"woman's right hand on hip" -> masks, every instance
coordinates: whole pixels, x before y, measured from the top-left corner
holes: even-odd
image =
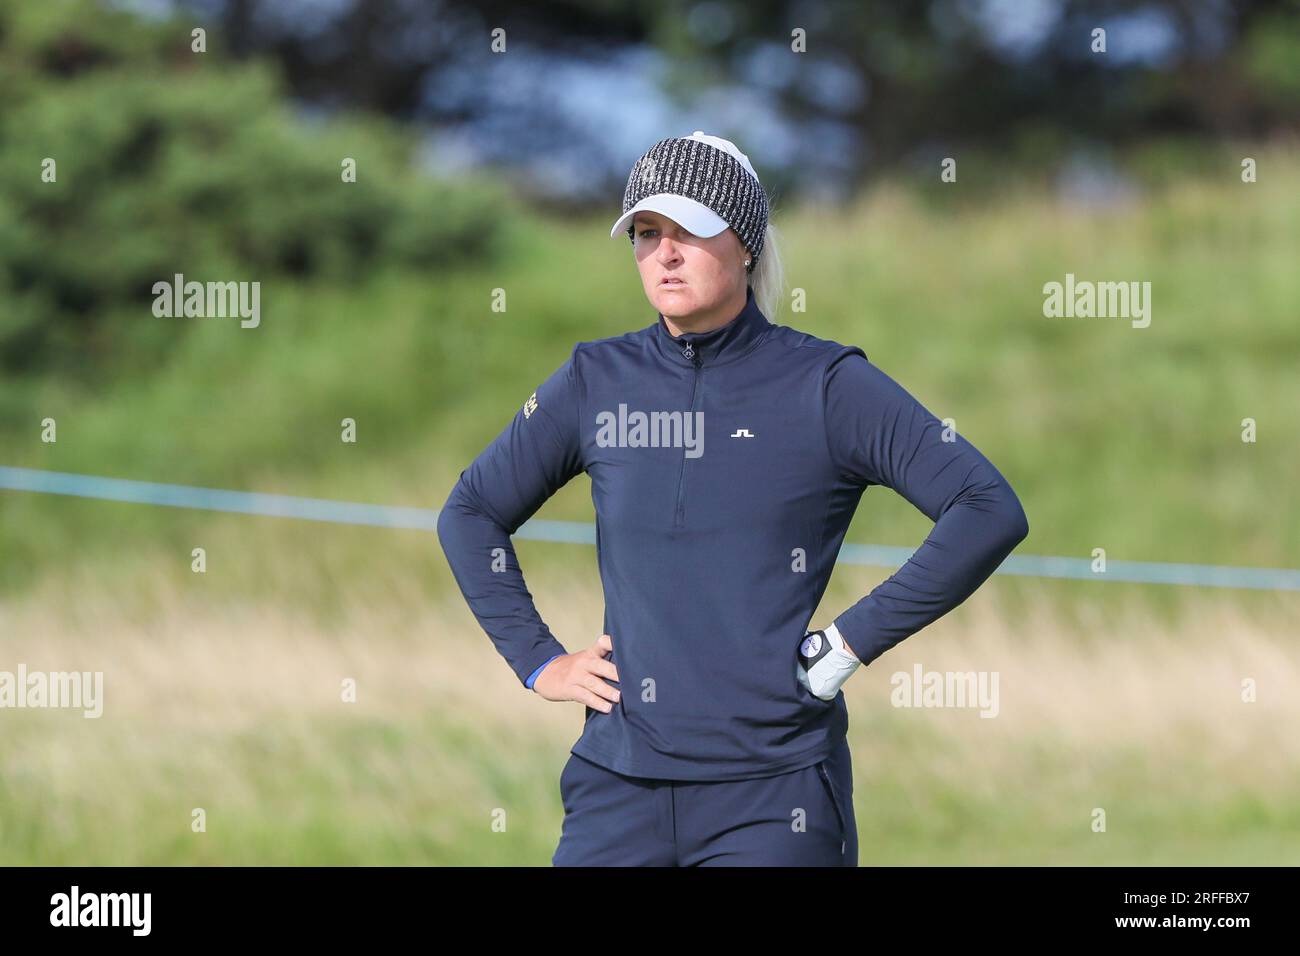
[[[613,662],[605,659],[607,654],[612,653],[612,641],[609,635],[603,633],[590,648],[555,658],[542,670],[533,683],[533,689],[545,699],[556,701],[576,700],[603,713],[609,713],[620,698],[620,690],[608,684],[603,678],[618,682],[617,670]]]

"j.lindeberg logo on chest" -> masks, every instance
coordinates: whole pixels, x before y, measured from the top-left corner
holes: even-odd
[[[665,447],[684,448],[686,458],[699,458],[703,452],[704,430],[704,411],[629,411],[626,403],[619,403],[617,412],[603,411],[596,414],[596,444],[600,447]]]

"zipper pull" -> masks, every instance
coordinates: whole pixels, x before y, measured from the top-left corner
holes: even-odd
[[[693,344],[687,339],[685,347],[682,351],[683,356],[689,359],[693,359],[695,355]]]

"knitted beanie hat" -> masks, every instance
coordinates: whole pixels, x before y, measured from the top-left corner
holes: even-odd
[[[769,211],[768,198],[748,158],[731,141],[696,131],[688,137],[676,137],[660,140],[642,155],[633,167],[623,195],[622,214],[611,229],[611,238],[624,228],[630,241],[635,241],[632,219],[637,211],[653,211],[669,217],[694,234],[703,237],[715,236],[730,225],[751,255],[747,271],[752,273],[762,252]]]

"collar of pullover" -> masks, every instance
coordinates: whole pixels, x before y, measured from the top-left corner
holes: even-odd
[[[761,311],[755,300],[753,290],[751,286],[747,290],[746,303],[738,315],[722,326],[704,333],[684,332],[675,338],[670,332],[660,312],[654,339],[661,354],[677,363],[692,366],[696,364],[709,365],[729,361],[746,353],[771,328],[771,324]]]

